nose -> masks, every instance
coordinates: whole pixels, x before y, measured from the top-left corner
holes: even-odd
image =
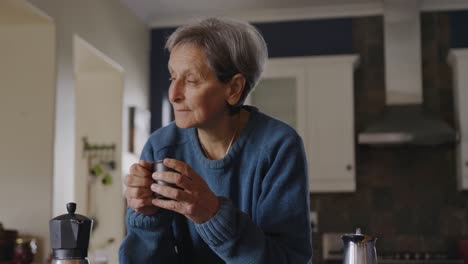
[[[182,82],[177,79],[173,79],[171,82],[169,89],[169,99],[171,103],[176,103],[182,101],[184,98],[184,94],[185,88]]]

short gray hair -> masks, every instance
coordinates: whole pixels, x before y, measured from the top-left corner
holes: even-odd
[[[182,44],[193,44],[202,49],[206,55],[208,65],[215,73],[219,81],[225,83],[232,79],[234,75],[240,73],[246,78],[246,85],[238,103],[230,108],[233,110],[238,108],[243,104],[247,96],[257,84],[264,69],[265,63],[268,57],[267,47],[264,39],[257,29],[250,24],[242,22],[217,18],[208,18],[193,24],[186,25],[179,28],[169,36],[165,46],[170,52],[176,46]]]

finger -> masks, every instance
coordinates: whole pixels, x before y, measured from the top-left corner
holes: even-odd
[[[150,186],[153,182],[152,178],[146,177],[141,177],[134,175],[130,174],[125,177],[125,185],[128,187],[144,187],[149,188]]]
[[[173,200],[165,200],[156,198],[152,200],[152,204],[155,206],[169,210],[183,214],[182,213],[182,207],[180,203],[180,202]]]
[[[140,177],[150,177],[151,179],[152,170],[147,169],[147,168],[142,165],[138,163],[135,163],[131,165],[130,170],[130,174]]]
[[[146,207],[154,205],[152,203],[152,199],[141,199],[131,198],[129,199],[128,200],[128,206],[135,210],[136,211],[138,211]]]
[[[139,161],[138,165],[139,164],[145,168],[151,171],[153,170],[153,164],[154,164],[153,162],[149,162],[144,160],[139,160]]]
[[[126,188],[125,192],[125,196],[128,198],[137,199],[142,199],[152,197],[153,193],[151,189],[149,188],[134,188],[128,187],[130,188]]]
[[[187,176],[191,177],[193,173],[192,174],[193,171],[191,167],[189,165],[182,161],[174,159],[166,158],[165,158],[163,162],[165,166],[166,166],[175,170]]]
[[[154,180],[159,180],[164,181],[168,183],[174,184],[183,189],[191,189],[192,187],[192,179],[185,175],[179,173],[173,172],[154,172],[152,176]]]
[[[152,185],[151,186],[151,190],[156,193],[167,198],[178,201],[188,202],[190,201],[190,197],[188,193],[187,193],[183,190],[168,186],[166,186],[158,184],[154,184]]]

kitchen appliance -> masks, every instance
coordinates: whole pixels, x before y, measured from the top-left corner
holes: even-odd
[[[377,264],[377,255],[375,245],[376,238],[374,237],[362,234],[360,228],[357,228],[355,234],[346,234],[342,236],[344,247],[344,253],[343,264]]]
[[[76,203],[69,203],[66,205],[68,214],[61,215],[54,218],[49,221],[51,245],[53,252],[53,257],[52,264],[89,264],[87,258],[89,241],[93,222],[90,218],[75,213],[76,207]]]
[[[326,232],[322,234],[322,257],[325,262],[335,262],[342,261],[343,257],[343,248],[342,233],[334,232]]]
[[[378,264],[464,264],[463,255],[459,253],[458,257],[443,251],[436,251],[422,250],[418,251],[412,250],[403,250],[399,251],[382,249],[378,252],[377,256]],[[328,264],[342,264],[343,262],[345,252],[342,239],[342,234],[333,232],[335,233],[322,233],[322,246],[323,252],[322,251],[323,263]]]
[[[412,145],[435,145],[454,142],[458,139],[458,133],[440,118],[428,112],[423,103],[421,48],[420,1],[396,0],[383,0],[384,12],[384,38],[385,60],[385,86],[386,104],[381,118],[360,132],[358,136],[358,144],[373,145],[397,145],[401,144]]]
[[[464,264],[463,260],[459,259],[455,259],[445,252],[441,252],[423,251],[419,252],[411,251],[396,251],[394,252],[382,252],[379,256],[379,264]]]

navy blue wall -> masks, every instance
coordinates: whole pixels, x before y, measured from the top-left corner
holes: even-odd
[[[449,12],[450,19],[451,43],[451,48],[464,48],[468,47],[468,9],[463,11]]]
[[[344,19],[337,19],[317,20],[269,23],[262,23],[254,24],[262,34],[268,46],[269,57],[280,57],[305,56],[335,54],[348,54],[353,52],[352,41],[352,19],[348,18]]]
[[[150,56],[150,101],[151,123],[151,132],[161,127],[162,100],[167,92],[169,85],[169,75],[167,67],[169,56],[168,52],[164,48],[165,42],[167,38],[175,29],[155,29],[151,31]]]

